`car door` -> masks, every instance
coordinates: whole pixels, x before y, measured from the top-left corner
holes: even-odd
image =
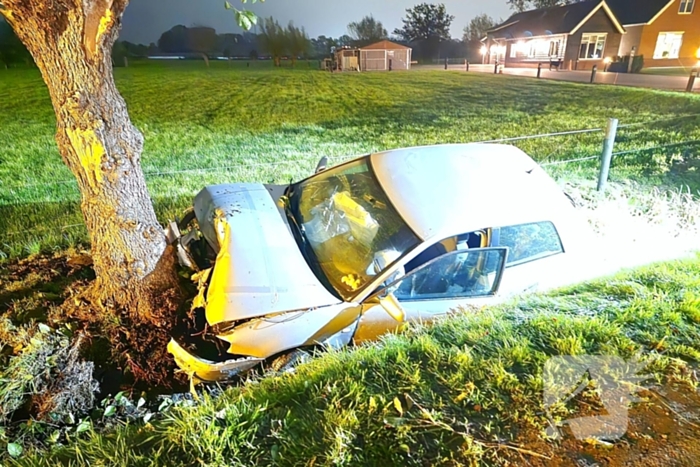
[[[452,251],[435,258],[416,268],[392,283],[382,287],[370,296],[362,305],[362,313],[353,340],[359,342],[376,339],[379,335],[399,329],[401,323],[385,310],[385,305],[380,302],[382,298],[390,295],[396,300],[404,315],[402,322],[429,322],[461,306],[478,306],[496,303],[500,298],[498,292],[504,269],[507,261],[508,249],[504,247],[476,248]]]

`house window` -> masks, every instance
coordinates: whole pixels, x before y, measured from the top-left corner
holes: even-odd
[[[556,40],[558,41],[551,41],[550,43],[549,56],[552,57],[557,57],[559,56],[560,46],[560,41]]]
[[[515,43],[511,43],[510,46],[510,58],[516,58],[517,56],[517,46]]]
[[[679,57],[680,49],[682,44],[683,34],[682,32],[661,32],[658,37],[653,57],[655,59],[676,59]]]
[[[604,53],[607,34],[583,34],[580,48],[579,59],[601,59]]]
[[[680,14],[688,14],[692,13],[694,5],[694,0],[681,0],[680,4],[679,13]]]

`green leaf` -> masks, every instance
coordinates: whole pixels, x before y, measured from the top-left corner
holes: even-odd
[[[104,411],[104,417],[109,417],[113,416],[116,412],[116,407],[113,405],[108,405]]]
[[[115,403],[119,404],[123,402],[125,398],[125,395],[126,391],[119,391],[114,398]]]
[[[227,1],[225,1],[224,4],[225,9],[233,9],[233,6]]]
[[[91,427],[91,423],[89,419],[83,419],[76,429],[76,434],[82,433],[90,429]]]
[[[49,435],[48,440],[48,442],[52,444],[53,444],[57,443],[60,435],[60,431],[59,430],[55,430]]]
[[[253,24],[251,20],[246,11],[240,11],[236,10],[236,20],[238,24],[243,30],[248,31],[251,29]]]
[[[398,397],[395,397],[393,401],[394,406],[398,412],[402,415],[403,415],[403,409],[400,400],[399,401]]]
[[[23,453],[23,448],[20,444],[16,443],[8,443],[7,448],[8,454],[14,458],[18,458]]]

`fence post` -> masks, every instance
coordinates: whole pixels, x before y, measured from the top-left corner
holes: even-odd
[[[603,145],[603,151],[601,157],[601,164],[597,189],[599,191],[604,191],[606,182],[607,182],[612,158],[612,153],[616,136],[616,132],[618,127],[618,119],[609,118],[605,133],[605,137]]]
[[[537,72],[537,78],[540,78],[541,74],[542,64],[541,61],[538,65]]]
[[[497,59],[495,62],[494,70],[494,74],[497,74],[498,72],[499,62]]]
[[[698,70],[694,68],[691,71],[688,83],[686,88],[686,92],[692,92],[694,87],[696,76],[697,78]]]
[[[593,65],[590,81],[590,83],[594,83],[597,71],[597,65]]]
[[[465,71],[468,72],[469,72],[469,64],[470,66],[468,59],[465,59]]]
[[[447,70],[448,68],[448,59],[446,56],[444,64],[444,69]]]

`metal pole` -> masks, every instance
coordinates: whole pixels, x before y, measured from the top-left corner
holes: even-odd
[[[541,61],[538,65],[537,72],[537,78],[539,79],[541,75],[542,64]]]
[[[686,89],[686,92],[692,92],[694,87],[696,77],[697,77],[698,73],[697,69],[693,68],[691,71]]]
[[[590,81],[590,83],[594,83],[597,71],[597,65],[593,65]]]
[[[497,74],[498,72],[499,63],[498,58],[495,62],[494,70],[494,74]]]
[[[633,67],[633,63],[636,49],[636,47],[632,47],[631,52],[630,50],[630,55],[628,64],[627,71],[628,74],[632,72]]]
[[[465,71],[468,72],[469,72],[469,62],[466,58],[465,60]]]
[[[608,124],[606,129],[602,155],[601,156],[601,165],[597,189],[599,191],[604,191],[606,182],[607,182],[612,158],[612,153],[616,136],[616,132],[618,127],[618,119],[612,118],[608,120]]]
[[[448,59],[446,56],[444,64],[444,69],[447,70],[448,68]]]

